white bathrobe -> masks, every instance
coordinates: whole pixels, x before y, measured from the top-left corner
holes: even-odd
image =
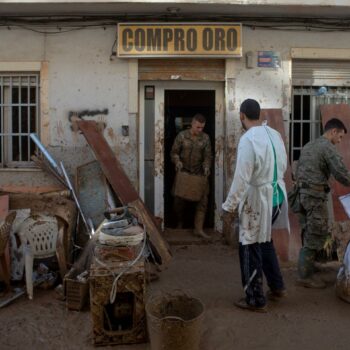
[[[273,148],[271,142],[272,140],[275,149],[277,165],[277,178],[278,184],[283,191],[285,200],[284,200],[280,214],[274,225],[277,228],[287,228],[289,231],[289,225],[287,207],[287,195],[285,185],[283,178],[287,167],[287,157],[285,147],[280,134],[275,130],[265,125],[250,128],[241,138],[238,146],[238,150],[235,174],[229,193],[225,202],[222,207],[225,211],[234,212],[238,205],[239,219],[239,240],[243,245],[266,242],[271,240],[271,228],[273,189],[272,185],[274,172],[274,157]]]

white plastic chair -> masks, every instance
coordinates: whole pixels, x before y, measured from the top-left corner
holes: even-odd
[[[64,255],[64,250],[62,253],[63,245],[63,237],[64,231],[62,227],[60,230],[56,217],[44,215],[34,215],[36,216],[31,216],[24,221],[21,226],[19,231],[19,235],[24,248],[25,264],[26,286],[29,299],[33,299],[33,263],[35,258],[47,258],[57,255],[61,276],[63,277],[66,270]]]

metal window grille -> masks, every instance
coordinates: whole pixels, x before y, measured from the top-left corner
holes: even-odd
[[[350,104],[350,87],[322,87],[311,86],[307,87],[303,86],[294,86],[292,92],[292,112],[290,120],[290,133],[289,137],[290,143],[290,147],[289,154],[291,162],[295,161],[299,159],[301,148],[307,143],[314,140],[321,135],[322,130],[320,110],[320,106],[324,104],[338,104],[343,103]]]
[[[0,74],[0,167],[18,167],[29,166],[31,164],[31,157],[34,153],[35,145],[29,136],[31,132],[39,132],[39,93],[40,85],[39,74],[32,73],[20,74],[22,73],[6,74]]]

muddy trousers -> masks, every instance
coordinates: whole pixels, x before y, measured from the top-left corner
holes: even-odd
[[[266,300],[263,289],[263,272],[265,276],[269,287],[273,291],[282,290],[285,288],[283,278],[280,269],[274,246],[272,241],[268,242],[245,245],[239,244],[239,252],[241,272],[242,283],[246,296],[246,302],[251,305],[259,307],[266,305]]]
[[[194,223],[194,227],[197,228],[203,229],[203,226],[207,209],[208,201],[209,187],[207,187],[200,201],[196,203],[195,214]],[[186,206],[187,201],[179,197],[175,196],[174,199],[174,210],[177,220],[178,224],[178,228],[182,228],[183,222],[184,211]]]
[[[250,305],[258,307],[264,306],[266,304],[266,300],[263,289],[263,273],[265,276],[270,290],[275,291],[286,289],[284,283],[275,249],[272,240],[271,241],[262,243],[257,243],[246,245],[239,244],[239,253],[242,283],[246,296],[246,302]],[[272,224],[279,214],[276,214],[277,208],[273,208],[273,213]]]

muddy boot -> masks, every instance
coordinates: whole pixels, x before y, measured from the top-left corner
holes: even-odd
[[[321,289],[326,287],[326,283],[321,280],[318,280],[313,277],[314,271],[314,266],[316,251],[305,247],[302,247],[299,254],[298,267],[298,272],[299,278],[296,282],[297,285],[307,288]]]
[[[316,251],[305,247],[301,247],[299,254],[298,265],[298,274],[300,279],[306,279],[312,276],[314,272],[314,264],[316,253]]]
[[[193,234],[206,240],[211,240],[211,237],[204,232],[203,230],[203,226],[205,218],[205,213],[201,212],[196,212],[195,217],[194,223],[194,227]]]

